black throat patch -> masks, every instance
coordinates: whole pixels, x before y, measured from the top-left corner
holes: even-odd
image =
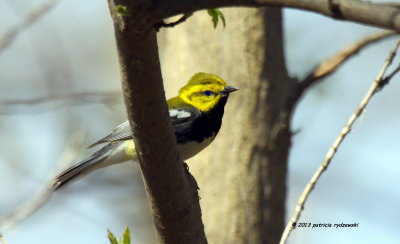
[[[195,141],[199,143],[208,138],[216,136],[220,129],[224,112],[224,108],[228,98],[228,96],[222,96],[216,106],[210,110],[206,112],[197,112],[193,111],[194,117],[184,123],[174,125],[176,138],[178,144],[182,144],[188,141]]]

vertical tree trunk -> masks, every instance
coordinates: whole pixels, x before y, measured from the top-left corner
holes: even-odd
[[[227,28],[222,30],[221,26],[214,30],[210,18],[205,11],[197,13],[185,23],[160,35],[162,51],[161,60],[167,89],[176,92],[193,73],[200,71],[216,73],[226,80],[229,85],[239,86],[240,90],[232,95],[228,102],[221,130],[217,138],[203,153],[188,161],[190,170],[198,182],[200,189],[202,211],[207,237],[210,243],[278,243],[284,227],[287,158],[290,145],[289,121],[291,112],[289,106],[291,83],[286,71],[283,46],[281,9],[236,9],[222,9],[227,21]],[[174,80],[175,84],[167,83]]]
[[[189,243],[207,243],[202,221],[197,186],[186,173],[179,155],[165,97],[158,50],[157,36],[151,18],[151,9],[134,1],[128,2],[121,0],[108,0],[110,11],[113,21],[121,72],[122,85],[124,97],[136,151],[150,204],[152,209],[154,222],[160,243],[170,244]],[[129,11],[124,15],[119,12]]]

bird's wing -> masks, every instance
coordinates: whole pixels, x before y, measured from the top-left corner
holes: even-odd
[[[184,124],[193,121],[198,115],[198,114],[196,110],[188,109],[179,109],[175,108],[169,110],[169,114],[172,124],[174,127],[178,125]]]
[[[187,137],[190,136],[194,129],[193,124],[199,116],[200,116],[201,112],[195,109],[189,109],[187,108],[183,110],[177,109],[170,109],[169,112],[170,117],[174,130],[177,142],[177,143],[181,143],[185,141],[186,141]]]
[[[177,109],[170,109],[169,112],[170,118],[176,134],[178,143],[180,141],[180,137],[189,131],[192,127],[192,123],[200,114],[200,112],[194,109],[190,109],[186,108],[185,109],[181,109],[175,108]],[[89,146],[88,148],[91,148],[100,144],[108,142],[128,140],[133,138],[129,122],[128,120],[115,128],[110,134],[98,141]]]
[[[123,123],[115,128],[110,134],[98,141],[89,146],[88,148],[91,148],[100,144],[108,142],[117,141],[127,140],[132,139],[132,134],[130,126],[129,121],[127,121]]]

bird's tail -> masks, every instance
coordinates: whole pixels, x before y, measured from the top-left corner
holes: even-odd
[[[121,160],[123,158],[119,158],[120,160],[113,160],[112,158],[116,156],[119,151],[123,150],[124,141],[119,141],[117,142],[110,143],[99,150],[86,159],[79,163],[67,169],[55,178],[51,188],[54,191],[58,190],[66,186],[76,180],[96,170],[114,164],[121,163],[127,160]]]

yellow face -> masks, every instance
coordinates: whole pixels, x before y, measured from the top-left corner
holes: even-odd
[[[226,82],[216,75],[204,73],[198,73],[193,76],[185,86],[180,89],[179,93],[179,97],[187,103],[199,109],[204,112],[208,111],[216,105],[222,96],[221,91],[223,91],[226,85]]]

